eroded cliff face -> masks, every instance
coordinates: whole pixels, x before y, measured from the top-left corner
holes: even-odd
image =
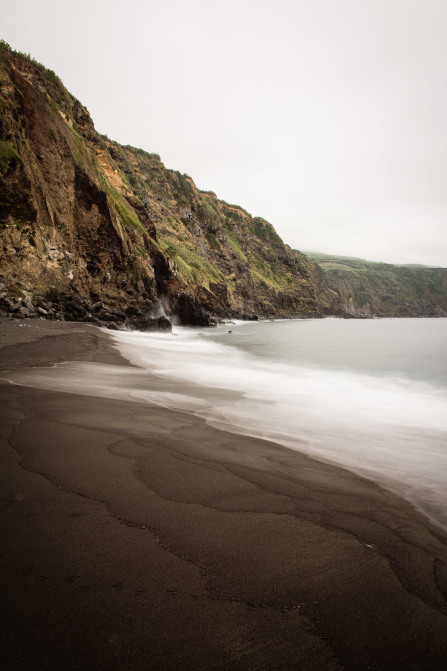
[[[349,317],[365,318],[372,317],[447,317],[447,269],[412,266],[397,266],[390,264],[376,263],[354,258],[316,254],[311,254],[313,260],[319,264],[325,286],[335,294],[336,298],[331,305],[331,311]]]
[[[0,298],[3,311],[13,315],[88,320],[112,325],[126,322],[137,327],[166,326],[165,321],[153,322],[166,314],[188,324],[207,324],[217,317],[316,315],[320,310],[309,262],[286,247],[269,223],[196,188],[191,178],[165,168],[158,156],[130,147],[123,147],[98,134],[87,110],[65,89],[56,75],[28,57],[14,53],[3,42],[0,49],[0,243],[1,255]]]

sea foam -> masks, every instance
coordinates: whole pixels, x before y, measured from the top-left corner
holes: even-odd
[[[441,384],[435,384],[388,370],[380,375],[349,366],[339,368],[307,362],[303,353],[288,360],[286,355],[275,358],[251,353],[248,347],[229,345],[224,327],[212,332],[176,327],[173,334],[113,332],[112,336],[119,350],[133,366],[110,366],[92,363],[69,362],[49,368],[17,372],[9,376],[13,382],[55,390],[154,403],[173,409],[194,413],[215,427],[240,434],[264,438],[323,460],[346,467],[386,486],[407,498],[439,524],[447,526],[447,387]],[[230,330],[244,329],[248,344],[254,328],[235,324]],[[256,332],[261,338],[264,326],[259,324]],[[317,324],[312,327],[317,334],[324,327]],[[274,325],[268,327],[271,333],[279,332]]]

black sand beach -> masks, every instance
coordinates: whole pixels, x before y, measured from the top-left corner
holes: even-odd
[[[346,470],[326,465],[271,443],[218,431],[192,415],[143,404],[50,392],[13,385],[1,379],[1,504],[0,525],[2,556],[1,656],[3,669],[83,669],[249,670],[292,669],[445,669],[447,656],[447,536],[400,498]],[[45,365],[64,360],[85,360],[125,364],[106,334],[90,326],[79,324],[3,320],[0,325],[0,371]]]

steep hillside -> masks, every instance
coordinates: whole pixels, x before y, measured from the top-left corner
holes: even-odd
[[[166,315],[187,324],[209,324],[214,318],[318,314],[320,310],[309,260],[286,247],[269,223],[219,199],[212,193],[199,191],[190,177],[165,168],[158,155],[116,143],[98,134],[86,108],[65,89],[57,75],[31,58],[11,51],[5,43],[0,43],[0,247],[2,257],[0,273],[0,299],[2,312],[22,316],[40,316],[94,321],[111,325],[126,322],[138,328],[168,325],[159,317]]]
[[[318,264],[322,270],[326,286],[338,294],[341,310],[349,316],[366,317],[370,316],[425,317],[447,316],[447,269],[418,266],[395,265],[371,262],[360,259],[307,252],[308,256]]]

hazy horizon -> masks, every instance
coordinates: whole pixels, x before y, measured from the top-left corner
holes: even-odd
[[[124,7],[115,0],[80,0],[76,6],[50,0],[40,2],[3,0],[0,9],[2,37],[13,49],[27,53],[58,74],[69,91],[88,108],[98,131],[117,141],[160,154],[165,166],[189,174],[200,189],[214,191],[217,196],[271,222],[286,244],[293,248],[399,264],[420,264],[447,267],[447,162],[445,122],[447,111],[445,87],[447,56],[447,6],[431,0],[399,0],[391,4],[382,0],[231,1],[221,3],[167,1],[163,4],[133,0]]]

